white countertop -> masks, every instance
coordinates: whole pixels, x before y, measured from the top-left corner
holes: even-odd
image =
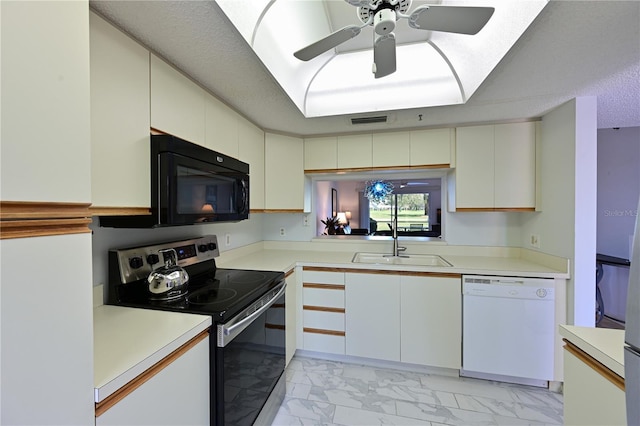
[[[210,327],[212,322],[210,316],[105,305],[94,307],[94,388],[95,402],[100,402],[191,339]]]
[[[585,352],[619,376],[624,378],[624,330],[620,330],[600,328],[560,325],[559,328],[560,335]]]
[[[467,274],[477,274],[507,276],[518,276],[548,278],[568,278],[568,274],[564,271],[560,271],[546,266],[519,258],[507,257],[456,255],[440,255],[454,266],[450,267],[399,265],[388,265],[357,263],[351,263],[355,252],[338,251],[262,249],[247,254],[243,256],[225,260],[224,256],[216,260],[218,267],[225,268],[288,271],[296,266],[314,266],[337,267],[356,269],[376,269]]]

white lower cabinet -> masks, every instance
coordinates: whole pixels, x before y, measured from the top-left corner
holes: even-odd
[[[366,273],[345,273],[346,294],[346,354],[355,356],[394,361],[400,361],[400,281],[398,276]]]
[[[563,391],[564,413],[564,425],[626,425],[626,409],[624,385],[624,380],[617,377],[614,373],[603,367],[588,355],[581,353],[579,349],[574,352],[569,350],[565,346],[564,357],[564,382]],[[613,383],[617,381],[619,385]]]
[[[345,355],[345,297],[344,272],[333,272],[328,268],[310,268],[304,267],[303,272],[302,316],[303,334],[302,349],[310,351]]]
[[[209,360],[209,336],[180,356],[136,389],[101,414],[97,413],[95,426],[122,425],[132,426],[141,425],[209,425],[210,421]]]
[[[297,310],[296,306],[297,294],[296,275],[294,270],[286,274],[286,282],[287,286],[285,296],[285,347],[286,365],[288,365],[295,353],[297,345],[296,338]]]
[[[462,339],[461,308],[461,277],[417,276],[400,276],[400,298],[401,324],[400,339],[401,343],[400,358],[402,362],[438,367],[456,369],[461,369],[461,343]]]
[[[303,280],[302,317],[303,331],[303,349],[313,351],[338,354],[452,369],[461,369],[462,320],[461,277],[456,274],[442,274],[411,272],[359,271],[355,269],[340,269],[303,267]]]

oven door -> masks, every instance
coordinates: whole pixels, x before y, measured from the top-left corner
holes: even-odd
[[[249,179],[248,175],[214,164],[169,152],[163,152],[158,155],[159,164],[156,185],[157,193],[152,195],[152,205],[158,206],[159,221],[160,225],[179,225],[218,221],[236,221],[248,218],[249,210]]]
[[[215,342],[215,368],[215,376],[211,379],[216,383],[212,393],[215,421],[211,424],[228,426],[237,425],[252,425],[259,418],[260,424],[270,424],[284,398],[284,382],[282,378],[285,367],[285,292],[286,284],[282,282],[269,292],[270,300],[266,301],[262,299],[226,323],[217,326],[217,338]]]

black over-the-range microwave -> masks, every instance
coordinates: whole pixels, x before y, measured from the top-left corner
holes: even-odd
[[[239,221],[249,218],[249,164],[170,135],[151,135],[150,149],[151,155],[151,214],[130,216],[100,216],[100,227],[144,228],[227,221]]]

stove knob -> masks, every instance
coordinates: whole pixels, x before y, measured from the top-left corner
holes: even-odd
[[[129,266],[133,269],[137,269],[143,266],[143,259],[140,257],[133,257],[129,259]]]
[[[206,244],[201,244],[199,245],[198,246],[198,250],[203,253],[207,251],[208,249]]]
[[[148,264],[151,265],[155,265],[153,264],[159,263],[159,256],[156,254],[149,254],[146,259]]]
[[[212,243],[208,243],[207,248],[208,246],[208,249],[212,251],[215,250],[216,250],[217,246],[216,244],[211,242]]]

